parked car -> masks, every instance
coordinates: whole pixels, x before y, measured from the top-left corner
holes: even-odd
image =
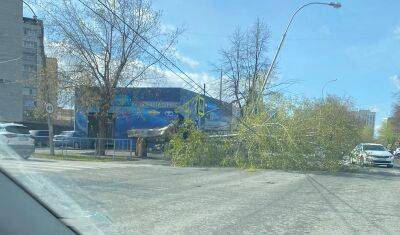
[[[400,148],[396,148],[394,152],[393,153],[394,156],[399,157],[400,157]]]
[[[16,154],[25,159],[29,158],[35,150],[34,139],[30,137],[29,129],[25,126],[20,124],[12,123],[0,123],[0,144],[6,146],[6,148],[0,149],[2,153],[3,152],[8,150],[7,147],[15,152]]]
[[[35,142],[35,146],[40,146],[40,147],[44,146],[48,146],[49,144],[49,131],[47,130],[30,130],[29,132],[31,136],[34,140]]]
[[[393,156],[384,146],[380,144],[367,143],[363,143],[358,145],[357,145],[355,149],[352,151],[352,163],[356,163],[362,165],[382,166],[386,166],[390,168],[393,167]]]
[[[89,148],[93,146],[94,141],[88,138],[86,134],[84,132],[74,131],[64,131],[59,134],[60,135],[55,135],[53,139],[54,145],[56,147],[72,147],[76,149],[85,148]]]

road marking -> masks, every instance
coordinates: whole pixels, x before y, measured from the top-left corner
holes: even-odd
[[[23,160],[19,161],[15,160],[0,160],[0,166],[8,171],[15,172],[51,172],[72,171],[76,171],[94,169],[102,169],[123,167],[127,167],[127,164],[117,164],[113,163],[109,164],[105,163],[70,162],[50,161],[37,161],[35,162],[27,160]]]

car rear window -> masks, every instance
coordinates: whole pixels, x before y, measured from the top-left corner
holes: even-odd
[[[39,131],[37,135],[40,136],[48,136],[49,135],[48,131]]]
[[[364,151],[385,151],[386,149],[381,145],[364,145],[363,147]]]
[[[20,134],[29,134],[29,129],[27,127],[21,126],[7,126],[5,127],[6,131],[13,133]]]

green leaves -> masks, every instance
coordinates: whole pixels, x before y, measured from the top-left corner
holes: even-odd
[[[329,170],[336,170],[340,168],[342,158],[352,150],[360,140],[360,133],[357,119],[352,115],[350,106],[347,101],[336,97],[329,97],[325,100],[308,100],[296,101],[285,99],[281,97],[276,97],[269,100],[265,107],[265,111],[256,114],[244,116],[235,131],[236,136],[227,138],[210,138],[195,128],[192,122],[187,121],[174,136],[168,146],[166,155],[170,157],[173,165],[180,166],[229,166],[245,168],[262,168],[308,170],[316,169]]]
[[[392,122],[386,119],[386,120],[383,121],[380,128],[379,129],[378,134],[378,138],[379,142],[383,144],[385,146],[393,147],[396,141],[397,140],[395,131]]]

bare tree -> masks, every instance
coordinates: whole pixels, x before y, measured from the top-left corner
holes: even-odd
[[[224,75],[224,90],[227,96],[233,97],[233,102],[237,103],[241,115],[243,116],[247,106],[253,105],[258,90],[261,83],[265,77],[269,64],[268,63],[267,48],[270,36],[268,29],[264,23],[257,19],[254,25],[248,30],[244,32],[238,28],[231,37],[230,47],[226,49],[221,50],[220,54],[222,58],[221,63],[221,67]]]
[[[50,155],[54,155],[53,132],[53,124],[54,116],[58,110],[58,103],[59,87],[57,65],[57,60],[53,58],[46,58],[45,66],[43,68],[37,75],[37,76],[30,79],[33,84],[37,89],[37,93],[35,99],[36,103],[35,107],[32,111],[32,116],[37,120],[42,120],[46,119],[47,121],[49,133],[49,140],[48,144],[50,149]],[[46,111],[46,106],[50,104],[54,108],[52,113]]]
[[[175,42],[180,30],[166,32],[162,29],[160,19],[161,13],[152,9],[151,0],[63,0],[56,2],[48,0],[42,0],[41,5],[53,31],[49,38],[55,46],[54,53],[61,57],[60,66],[65,74],[64,89],[75,93],[77,89],[81,92],[80,107],[98,107],[97,117],[99,130],[98,138],[106,138],[107,131],[106,126],[109,118],[108,114],[114,100],[116,88],[121,86],[130,87],[137,85],[141,80],[146,78],[151,70],[150,68],[158,63],[163,57],[151,55],[145,52],[151,49],[141,37],[157,46],[163,53],[167,53]],[[100,154],[104,154],[104,144],[101,144]]]

